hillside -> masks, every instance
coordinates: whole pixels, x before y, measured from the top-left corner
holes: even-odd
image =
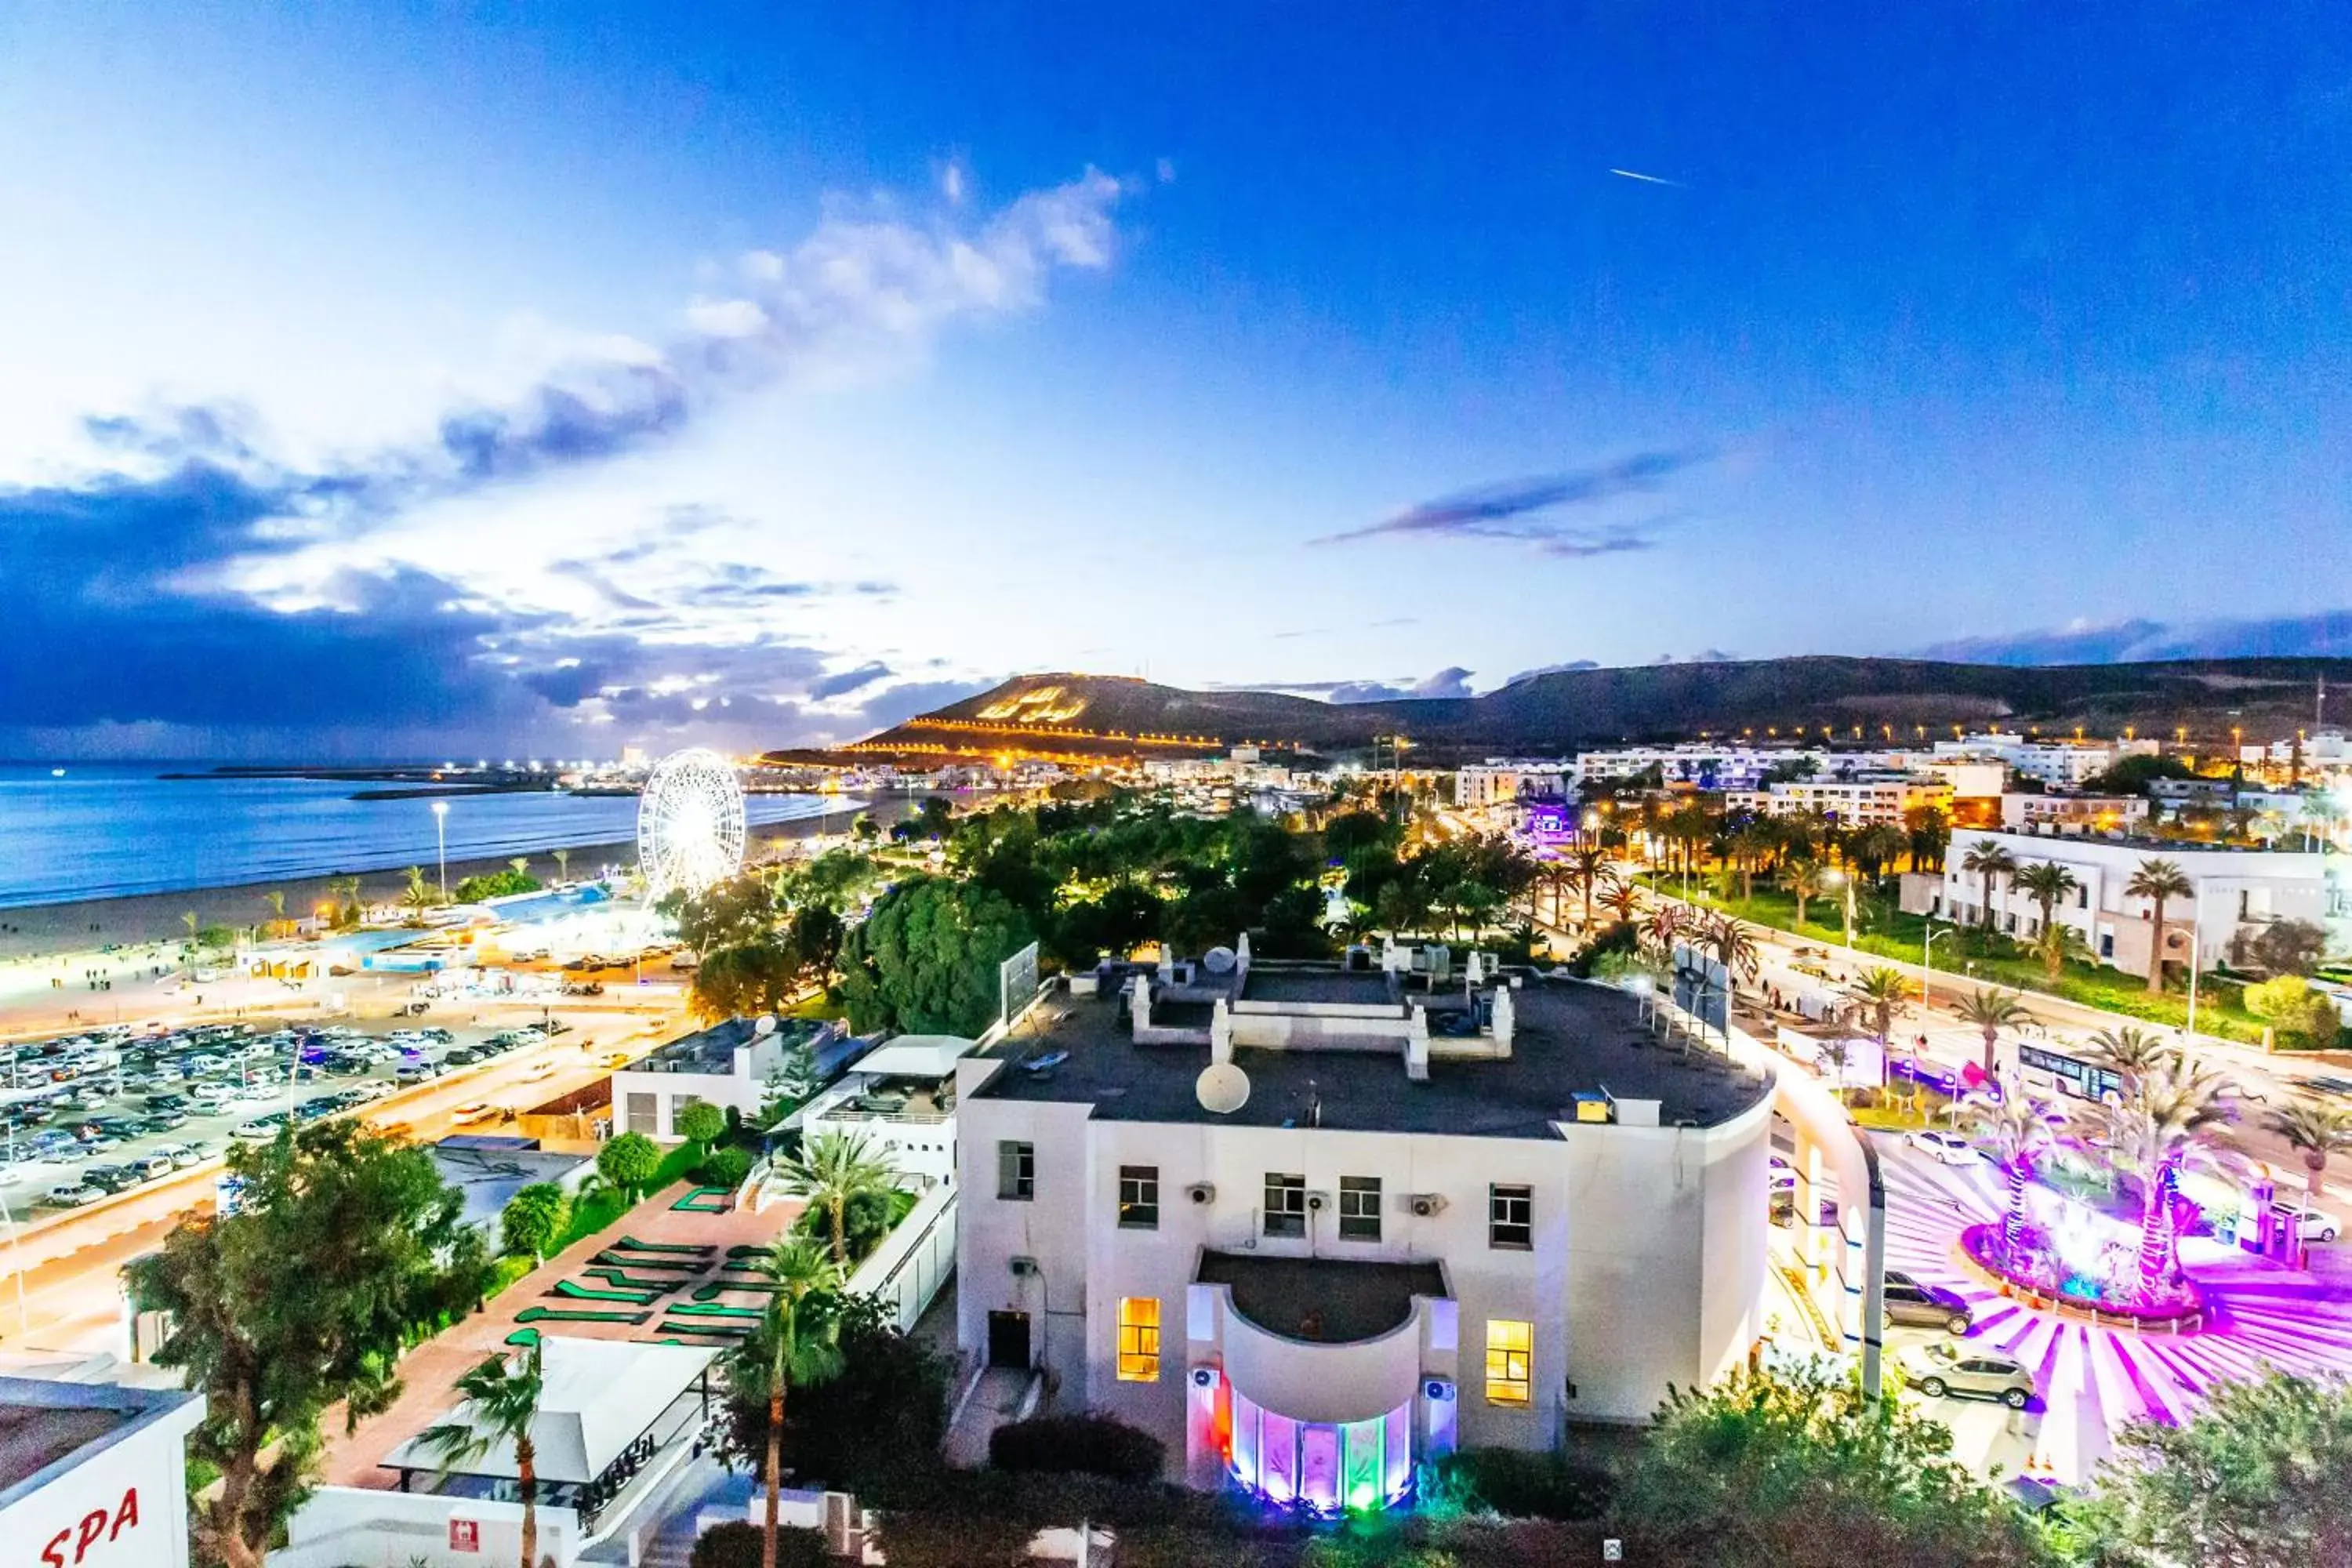
[[[1955,725],[2114,735],[2126,730],[2215,742],[2242,726],[2250,739],[2270,739],[2312,723],[2315,681],[2352,689],[2352,659],[2276,658],[2037,667],[1814,656],[1790,658],[1570,670],[1534,677],[1478,698],[1336,705],[1275,692],[1188,690],[1115,677],[1053,673],[1021,677],[834,753],[775,752],[776,760],[907,763],[1019,754],[1088,759],[1204,755],[1249,742],[1328,752],[1367,749],[1375,736],[1409,735],[1433,763],[1493,754],[1554,754],[1600,745],[1742,733],[1818,736],[1827,726],[1842,740],[1930,737]],[[2330,722],[2346,720],[2331,701]]]

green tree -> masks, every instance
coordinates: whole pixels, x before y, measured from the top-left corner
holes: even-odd
[[[532,1183],[519,1189],[503,1207],[500,1216],[500,1234],[503,1249],[512,1255],[530,1254],[538,1265],[562,1237],[571,1221],[572,1206],[570,1198],[557,1184]]]
[[[559,882],[568,880],[568,863],[571,857],[571,851],[568,847],[559,847],[551,851],[557,865]]]
[[[2150,858],[2141,862],[2125,886],[2126,895],[2147,899],[2150,902],[2152,929],[2147,990],[2152,994],[2162,992],[2167,930],[2167,904],[2172,900],[2192,896],[2195,887],[2176,862],[2162,858]],[[2189,961],[2192,966],[2200,963],[2193,941]]]
[[[2315,973],[2324,956],[2326,943],[2326,929],[2311,921],[2289,919],[2268,922],[2245,942],[2246,956],[2257,966],[2275,975],[2310,975]]]
[[[674,1115],[674,1129],[678,1136],[697,1147],[698,1157],[726,1131],[726,1118],[721,1107],[697,1100]]]
[[[2089,1500],[2061,1505],[2061,1535],[2082,1563],[2110,1568],[2283,1568],[2352,1563],[2352,1497],[2343,1481],[2352,1471],[2352,1391],[2340,1377],[2311,1378],[2274,1370],[2256,1381],[2227,1381],[2210,1388],[2195,1415],[2180,1425],[2143,1420],[2126,1425]]]
[[[540,1343],[533,1342],[511,1362],[491,1354],[457,1379],[453,1388],[465,1401],[450,1419],[426,1428],[417,1439],[424,1451],[435,1457],[443,1475],[465,1468],[503,1449],[511,1449],[517,1474],[517,1489],[522,1510],[520,1568],[539,1568],[536,1510],[536,1451],[532,1432],[544,1390]]]
[[[764,1271],[773,1289],[759,1328],[727,1356],[726,1372],[730,1390],[738,1396],[764,1401],[766,1407],[762,1568],[776,1568],[782,1456],[789,1389],[828,1381],[841,1372],[837,1290],[841,1278],[836,1266],[821,1247],[803,1240],[790,1239],[777,1243],[763,1258]]]
[[[1951,830],[1948,812],[1941,806],[1929,805],[1911,807],[1905,812],[1905,827],[1912,871],[1941,873]]]
[[[389,1406],[401,1389],[394,1370],[404,1343],[415,1330],[473,1305],[485,1287],[486,1261],[479,1236],[462,1222],[463,1195],[442,1181],[428,1153],[344,1121],[289,1131],[269,1145],[232,1148],[228,1167],[246,1183],[236,1214],[184,1218],[158,1250],[127,1266],[129,1293],[140,1310],[166,1312],[173,1326],[154,1359],[206,1397],[206,1416],[188,1436],[189,1456],[217,1479],[189,1503],[189,1529],[200,1552],[232,1568],[256,1568],[309,1489],[320,1452],[319,1419],[340,1401],[353,1424]]]
[[[2321,1199],[2326,1172],[2334,1153],[2352,1152],[2352,1110],[2306,1098],[2299,1098],[2264,1115],[2264,1125],[2288,1143],[2306,1168],[2306,1204],[2315,1209]]]
[[[2253,1016],[2271,1021],[2277,1032],[2294,1037],[2313,1047],[2333,1047],[2342,1028],[2342,1016],[2330,994],[2316,990],[2301,975],[2284,974],[2246,987],[2243,994],[2244,1005]]]
[[[1031,941],[1034,933],[1028,919],[999,894],[932,877],[916,877],[898,885],[877,901],[866,921],[849,933],[841,952],[842,994],[854,1027],[862,1033],[882,1029],[978,1036],[995,1019],[999,1005],[998,970],[1001,963]]]
[[[1657,1415],[1647,1442],[1625,1469],[1614,1504],[1614,1520],[1650,1543],[1657,1561],[1694,1568],[1846,1568],[1860,1562],[1887,1568],[2035,1568],[2053,1561],[2030,1521],[2004,1497],[1987,1489],[1950,1458],[1950,1433],[1893,1399],[1868,1400],[1854,1383],[1819,1370],[1769,1375],[1741,1369],[1706,1391],[1674,1390]]]
[[[1979,987],[1961,1001],[1955,1011],[1961,1021],[1979,1030],[1983,1043],[1982,1069],[1989,1077],[1997,1073],[1997,1041],[2001,1029],[2018,1029],[2031,1019],[2016,993]]]
[[[401,900],[402,905],[415,911],[420,911],[438,902],[438,896],[420,866],[412,866],[405,870],[406,882]]]
[[[689,986],[688,1004],[696,1016],[706,1023],[779,1012],[789,1006],[803,982],[798,953],[779,934],[771,932],[704,952]]]
[[[624,1132],[607,1142],[596,1155],[597,1171],[613,1186],[622,1191],[633,1204],[642,1195],[641,1189],[655,1176],[662,1162],[662,1152],[650,1138],[637,1132]]]
[[[2091,956],[2090,950],[2078,931],[2066,922],[2052,920],[2045,922],[2035,934],[2030,945],[2030,951],[2043,965],[2046,976],[2053,984],[2058,980],[2069,962],[2088,962]]]
[[[1875,966],[1861,974],[1854,983],[1853,991],[1872,1016],[1876,1038],[1883,1051],[1889,1042],[1895,1011],[1907,996],[1909,982],[1900,971],[1885,966]]]
[[[1783,861],[1776,876],[1780,890],[1794,900],[1796,906],[1796,924],[1801,929],[1804,925],[1809,901],[1822,895],[1827,886],[1822,868],[1811,858],[1792,858]]]
[[[808,1140],[799,1152],[781,1159],[779,1168],[791,1193],[803,1197],[827,1215],[832,1255],[835,1265],[845,1269],[849,1260],[845,1219],[846,1205],[862,1194],[889,1191],[898,1174],[887,1147],[873,1150],[865,1135],[827,1131]]]
[[[538,890],[541,885],[537,879],[518,869],[509,868],[467,877],[459,881],[451,897],[456,903],[472,903]]]
[[[2178,1047],[2169,1040],[2133,1024],[2098,1030],[2087,1043],[2087,1053],[2094,1062],[2133,1080],[2161,1068],[2178,1055]]]

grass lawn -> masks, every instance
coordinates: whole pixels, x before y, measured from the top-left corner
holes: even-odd
[[[1956,933],[1937,939],[1934,966],[1937,973],[2059,998],[2163,1026],[2184,1028],[2188,1020],[2185,988],[2150,994],[2139,979],[2100,966],[2070,962],[2053,983],[2042,963],[2005,937],[1937,920],[1937,928]],[[1693,879],[1690,900],[1836,949],[1844,943],[1841,900],[1826,896],[1809,900],[1804,921],[1797,921],[1795,900],[1759,878],[1749,899],[1719,900]],[[2208,974],[2200,978],[2198,1016],[2199,1031],[2254,1045],[2263,1039],[2263,1021],[2244,1011],[2240,983]],[[1919,964],[1927,926],[1926,918],[1882,908],[1856,932],[1855,949],[1862,952]],[[1680,896],[1678,879],[1654,878],[1659,890]]]
[[[1913,1086],[1905,1081],[1880,1092],[1875,1104],[1867,1107],[1848,1105],[1849,1116],[1861,1126],[1890,1131],[1907,1131],[1930,1127],[1948,1129],[1950,1098],[1928,1086]]]

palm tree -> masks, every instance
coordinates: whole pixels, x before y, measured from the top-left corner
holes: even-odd
[[[2300,1157],[2306,1170],[2306,1208],[2316,1209],[2322,1194],[2325,1175],[2331,1155],[2340,1152],[2352,1152],[2352,1111],[2301,1098],[2266,1114],[2263,1121],[2268,1129],[2281,1136]]]
[[[1914,806],[1904,814],[1912,868],[1916,873],[1933,869],[1940,873],[1944,867],[1944,857],[1950,835],[1949,814],[1938,805]]]
[[[845,1269],[849,1261],[845,1232],[846,1205],[863,1194],[890,1191],[898,1173],[887,1147],[870,1152],[866,1135],[828,1131],[811,1138],[797,1154],[785,1157],[781,1165],[789,1191],[825,1209],[829,1224],[831,1249],[835,1264]]]
[[[842,1281],[839,1268],[823,1247],[804,1238],[777,1242],[762,1260],[763,1272],[773,1286],[760,1329],[729,1354],[728,1380],[737,1394],[766,1396],[768,1414],[764,1471],[766,1503],[761,1561],[764,1568],[776,1568],[782,1447],[787,1391],[793,1384],[809,1385],[828,1381],[840,1373],[844,1360],[838,1345],[839,1319],[831,1299]]]
[[[1883,822],[1868,827],[1855,835],[1849,847],[1850,853],[1860,868],[1874,879],[1883,876],[1887,868],[1905,852],[1908,841],[1902,830]]]
[[[510,858],[508,863],[511,870],[519,877],[528,877],[530,864],[528,857],[519,856]]]
[[[558,868],[558,881],[568,880],[568,863],[571,851],[566,847],[560,847],[551,851]]]
[[[1994,927],[1993,884],[1996,877],[2013,877],[2019,867],[2009,849],[1988,839],[1979,838],[1970,847],[1963,859],[1962,870],[1967,874],[1980,877],[1982,889],[1981,925],[1989,931]]]
[[[418,1437],[421,1447],[435,1456],[443,1473],[478,1461],[503,1447],[512,1447],[522,1512],[521,1568],[537,1568],[536,1450],[532,1432],[543,1390],[541,1346],[534,1342],[511,1363],[496,1354],[488,1357],[458,1379],[453,1387],[466,1400],[453,1419],[428,1428]]]
[[[1752,824],[1731,836],[1728,847],[1740,880],[1742,901],[1751,900],[1753,896],[1753,877],[1756,869],[1770,853],[1774,846],[1773,837]]]
[[[2192,896],[2195,888],[2177,863],[2161,858],[2143,860],[2125,886],[2126,895],[2149,899],[2151,905],[2152,932],[2147,989],[2151,994],[2161,992],[2167,930],[2166,907],[2168,900]],[[2194,966],[2200,960],[2193,945],[2189,961]]]
[[[1907,995],[1908,980],[1901,972],[1891,967],[1878,966],[1864,972],[1854,983],[1854,993],[1871,1012],[1875,1026],[1876,1037],[1883,1052],[1888,1045],[1895,1010]]]
[[[1596,847],[1575,849],[1562,862],[1564,880],[1580,892],[1582,905],[1581,928],[1589,931],[1592,922],[1592,911],[1595,891],[1609,868],[1607,853]],[[1557,921],[1557,906],[1555,906],[1555,924]]]
[[[2091,951],[2080,934],[2071,926],[2060,921],[2049,921],[2042,925],[2031,944],[2031,951],[2042,963],[2048,979],[2055,983],[2068,962],[2089,962]]]
[[[2180,1171],[2190,1162],[2214,1163],[2210,1131],[2231,1117],[2223,1078],[2174,1053],[2127,1084],[2127,1093],[2115,1104],[2099,1106],[2092,1120],[2101,1145],[2115,1166],[2135,1173],[2141,1185],[2143,1210],[2137,1271],[2140,1287],[2168,1285],[2178,1272],[2177,1226],[2173,1213]]]
[[[2002,1028],[2016,1029],[2030,1020],[2030,1015],[2015,993],[1980,987],[1961,1002],[1955,1011],[1962,1021],[1979,1029],[1983,1040],[1982,1069],[1989,1077],[1996,1074],[1998,1037]]]
[[[2003,1256],[2016,1258],[2025,1220],[2025,1193],[2036,1161],[2057,1142],[2055,1113],[2049,1105],[2031,1096],[2018,1074],[2003,1077],[1998,1100],[1978,1100],[1971,1111],[1970,1132],[1989,1144],[2008,1181],[2009,1197],[2002,1227]]]
[[[1620,923],[1632,923],[1638,911],[1641,892],[1638,885],[1624,878],[1612,874],[1604,882],[1596,901]]]
[[[1735,975],[1742,973],[1753,975],[1759,964],[1759,948],[1750,928],[1734,917],[1718,913],[1706,922],[1700,934],[1701,943]]]
[[[2096,1064],[2122,1075],[2128,1082],[2138,1081],[2163,1068],[2178,1056],[2178,1048],[2172,1042],[2133,1025],[2096,1031],[2088,1043],[2088,1056]]]
[[[273,927],[283,922],[285,916],[286,893],[281,889],[273,889],[265,894],[265,901],[271,911]]]
[[[402,896],[402,903],[411,910],[421,910],[434,903],[435,894],[420,866],[412,866],[406,869],[406,886]]]
[[[2036,904],[2039,914],[2039,929],[2045,929],[2052,923],[2055,904],[2067,894],[2076,891],[2080,885],[2069,868],[2055,861],[2037,861],[2018,869],[2011,878],[2011,886],[2027,893]]]
[[[1805,924],[1807,906],[1811,899],[1821,896],[1827,889],[1822,868],[1818,863],[1809,858],[1790,858],[1783,862],[1776,877],[1780,889],[1795,900],[1797,924],[1800,929]]]

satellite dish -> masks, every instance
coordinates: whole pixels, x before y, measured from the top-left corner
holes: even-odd
[[[1196,1081],[1196,1095],[1202,1106],[1211,1112],[1222,1115],[1236,1112],[1246,1103],[1250,1090],[1249,1079],[1242,1068],[1230,1063],[1216,1063],[1204,1069]]]
[[[1235,965],[1236,958],[1233,950],[1223,946],[1215,946],[1209,949],[1202,957],[1202,963],[1211,974],[1222,975],[1231,973]]]
[[[761,1016],[754,1024],[755,1036],[765,1037],[773,1033],[777,1027],[777,1019],[773,1014]]]

